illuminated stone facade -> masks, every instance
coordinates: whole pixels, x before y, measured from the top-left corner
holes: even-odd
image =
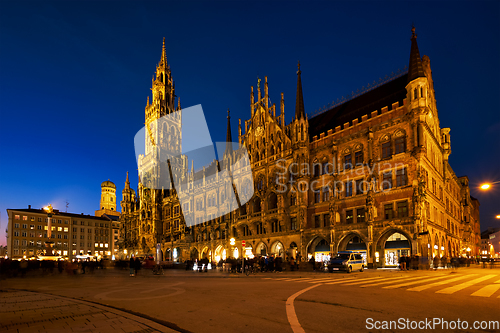
[[[249,151],[254,182],[255,197],[236,211],[216,219],[209,218],[224,202],[224,194],[231,189],[231,184],[206,184],[198,190],[197,199],[186,207],[180,207],[175,190],[152,190],[139,183],[137,196],[127,180],[123,192],[121,224],[121,246],[129,253],[154,254],[157,244],[161,244],[161,255],[166,260],[182,261],[207,257],[215,261],[225,256],[273,254],[287,258],[300,252],[303,259],[313,254],[319,259],[324,255],[342,250],[357,250],[365,253],[368,266],[394,266],[400,255],[418,255],[423,257],[477,255],[479,246],[479,203],[470,194],[467,177],[457,177],[448,162],[451,151],[449,128],[441,128],[438,115],[429,57],[420,57],[415,34],[413,30],[408,71],[379,84],[353,98],[341,102],[310,118],[304,112],[300,65],[297,74],[297,89],[294,118],[289,124],[285,124],[285,103],[283,93],[279,106],[269,104],[269,87],[265,76],[263,93],[259,78],[256,97],[252,86],[251,92],[250,119],[238,124],[238,141]],[[146,123],[175,111],[173,107],[175,97],[172,77],[163,48],[153,84],[153,103],[146,105]],[[186,180],[203,179],[215,169],[236,161],[235,153],[227,150],[222,161],[213,163],[200,171],[188,170],[187,160],[181,163]],[[182,209],[202,211],[207,222],[185,226],[182,215]],[[147,156],[154,152],[148,147],[140,165],[154,160]],[[235,245],[229,245],[232,237],[237,240]],[[228,116],[228,140],[231,135]],[[240,243],[243,239],[247,243],[244,249]]]

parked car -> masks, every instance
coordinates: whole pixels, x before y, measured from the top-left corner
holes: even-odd
[[[365,267],[365,263],[361,253],[349,251],[339,251],[336,256],[332,257],[328,266],[329,273],[330,272],[341,270],[345,270],[348,274],[353,270],[358,270],[362,272]]]

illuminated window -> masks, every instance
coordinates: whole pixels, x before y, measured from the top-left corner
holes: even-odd
[[[20,220],[20,215],[15,215],[15,220]]]
[[[26,221],[28,220],[28,217],[27,216],[23,216],[23,220]]]
[[[356,211],[357,216],[356,217],[356,222],[359,223],[364,223],[365,221],[365,208],[360,208],[356,209]]]
[[[346,223],[348,224],[353,223],[353,210],[346,210]]]

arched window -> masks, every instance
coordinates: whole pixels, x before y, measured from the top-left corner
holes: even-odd
[[[301,140],[304,140],[304,129],[302,124],[301,127]]]
[[[277,201],[277,197],[276,193],[272,192],[269,196],[268,203],[269,203],[269,207],[267,208],[271,209],[269,210],[278,208]]]
[[[417,99],[418,97],[418,90],[416,87],[414,90],[414,99]]]

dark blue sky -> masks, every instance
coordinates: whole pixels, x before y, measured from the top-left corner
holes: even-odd
[[[225,141],[227,108],[231,109],[233,138],[237,138],[237,118],[250,118],[249,95],[251,85],[256,86],[257,77],[268,76],[271,101],[279,105],[280,93],[284,91],[286,122],[290,121],[294,113],[297,59],[301,61],[303,89],[306,111],[311,112],[380,78],[408,65],[412,22],[416,27],[421,55],[428,55],[431,60],[441,126],[451,128],[452,155],[449,160],[458,176],[468,175],[473,187],[487,180],[500,180],[500,1],[452,2],[228,2],[105,2],[89,1],[51,2],[1,1],[0,6],[0,215],[1,219],[0,244],[5,244],[4,230],[7,226],[6,208],[42,207],[50,202],[58,209],[65,210],[65,199],[69,202],[69,212],[91,214],[99,208],[100,182],[109,179],[117,185],[120,200],[127,169],[135,189],[137,180],[133,141],[134,135],[144,124],[144,109],[151,85],[151,78],[161,54],[162,37],[166,37],[167,55],[183,108],[202,103],[213,141]],[[481,201],[481,226],[500,226],[494,215],[499,214],[500,185],[486,194],[473,189],[472,194]]]

